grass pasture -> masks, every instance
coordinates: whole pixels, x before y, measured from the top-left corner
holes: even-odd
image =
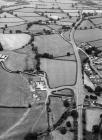
[[[64,56],[68,53],[66,52],[70,52],[72,54],[74,53],[73,50],[72,46],[67,42],[61,38],[58,34],[51,34],[53,35],[49,35],[37,36],[35,38],[35,44],[38,48],[38,52],[42,54],[43,53],[48,53],[53,54],[54,57],[61,56],[65,55]]]
[[[60,20],[60,21],[65,22],[72,22],[72,23],[76,21],[77,17],[73,16],[70,18],[68,17]]]
[[[63,18],[67,17],[67,14],[65,13],[60,13],[62,12],[57,13],[53,13],[49,12],[51,13],[46,13],[43,15],[48,15],[46,16],[51,17],[55,16],[61,18],[62,18],[65,17]]]
[[[88,42],[89,44],[96,47],[100,49],[102,49],[102,39],[98,39],[100,40],[95,40],[91,42]]]
[[[83,29],[88,28],[86,29],[90,29],[90,27],[95,28],[93,24],[88,20],[84,20],[81,24],[82,25],[78,26],[78,29],[82,28]]]
[[[3,109],[5,108],[0,108],[0,134],[1,134],[6,131],[8,130],[6,129],[8,129],[13,125],[22,117],[24,113],[27,109],[21,108],[22,109],[18,108],[19,109],[11,108],[7,108]]]
[[[11,29],[13,34],[17,32],[15,31],[18,30],[18,29],[22,31],[22,32],[26,32],[27,30],[26,31],[27,25],[26,23],[25,23],[13,26],[13,24],[12,22],[10,27],[9,25],[7,29],[6,27],[5,33],[7,34],[11,32],[10,31]],[[1,29],[0,33],[2,33],[4,31]]]
[[[60,25],[56,25],[58,24],[54,25],[56,24],[51,24],[47,26],[51,28],[51,29],[58,30],[62,28],[62,26]]]
[[[93,21],[94,24],[99,25],[97,24],[102,24],[102,17],[97,17],[90,20]]]
[[[30,92],[27,82],[24,78],[23,76],[18,75],[9,73],[0,68],[0,81],[1,79],[0,86],[0,105],[9,106],[27,106],[29,102],[29,99],[31,99],[31,95]]]
[[[100,115],[102,111],[102,110],[97,108],[98,109],[93,108],[91,109],[87,109],[86,112],[86,130],[90,132],[92,132],[92,126],[94,125],[98,125],[100,121]]]
[[[18,15],[17,16],[27,21],[34,21],[43,20],[41,21],[47,20],[47,18],[39,15],[40,14],[37,14],[33,12],[27,12],[29,13],[20,11],[16,11],[13,13]]]
[[[42,70],[46,72],[48,76],[49,84],[50,88],[51,88],[67,85],[74,85],[76,81],[76,70],[77,72],[76,66],[76,62],[72,61],[74,62],[70,61],[65,61],[55,60],[57,61],[53,60],[45,59],[41,59],[41,70]]]
[[[41,32],[45,29],[46,30],[51,30],[48,26],[44,25],[41,25],[36,24],[32,25],[29,29],[30,32],[34,33]]]
[[[77,44],[77,42],[87,42],[97,40],[102,38],[102,30],[100,30],[96,28],[95,29],[81,30],[76,30],[74,37]]]
[[[0,15],[0,27],[5,27],[6,23],[8,27],[9,26],[14,26],[19,25],[25,23],[25,21],[24,20],[20,18],[15,16],[16,15],[12,15],[6,12],[5,12],[1,14]]]

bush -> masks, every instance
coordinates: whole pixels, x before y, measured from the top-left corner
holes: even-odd
[[[94,92],[92,88],[86,85],[83,86],[87,89],[87,91],[91,93]]]
[[[64,135],[68,132],[67,131],[66,127],[61,127],[60,130],[59,130],[62,135]]]
[[[69,107],[70,105],[67,99],[63,101],[64,108],[65,107]]]
[[[78,118],[78,112],[76,110],[72,110],[71,112],[71,116],[76,119]]]
[[[71,127],[71,125],[70,121],[67,121],[66,124],[67,127]]]
[[[94,134],[99,133],[99,129],[100,130],[98,125],[93,125],[92,131]]]
[[[24,140],[37,140],[37,133],[36,132],[34,133],[28,133],[24,138]]]
[[[102,91],[102,87],[98,86],[95,88],[95,93],[97,96],[101,96],[100,95]]]

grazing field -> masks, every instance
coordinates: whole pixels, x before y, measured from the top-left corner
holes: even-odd
[[[102,39],[98,39],[100,40],[95,40],[91,42],[87,42],[91,45],[97,47],[100,49],[102,49]]]
[[[60,13],[62,12],[57,13],[53,13],[49,12],[51,13],[46,13],[43,15],[48,15],[46,16],[51,17],[55,16],[60,18],[64,18],[68,16],[67,15],[66,13]]]
[[[27,32],[26,28],[27,30],[27,24],[25,23],[13,26],[13,23],[11,23],[11,27],[10,25],[7,29],[6,27],[5,33],[10,33],[10,31],[11,29],[13,34],[17,32],[15,31],[18,30],[18,29],[22,31],[20,32]],[[1,29],[0,33],[2,33],[4,31]]]
[[[45,30],[51,30],[48,26],[44,25],[41,25],[35,24],[33,25],[29,28],[29,31],[33,33],[41,32]]]
[[[76,42],[86,42],[93,41],[99,39],[101,39],[102,37],[102,30],[100,30],[96,28],[95,29],[83,30],[76,30],[75,35],[74,37]]]
[[[16,17],[16,16],[6,12],[5,12],[1,14],[0,15],[1,19],[0,17],[0,27],[5,27],[6,23],[7,25],[8,26],[12,26],[22,24],[24,23],[24,20],[18,17]]]
[[[34,60],[35,55],[30,53],[31,52],[22,52],[19,50],[18,49],[16,54],[16,52],[7,51],[3,51],[2,54],[7,55],[8,55],[8,58],[5,62],[5,66],[9,69],[13,71],[18,71],[16,70],[22,71],[26,70],[35,69],[36,63],[35,58]]]
[[[29,102],[29,99],[31,99],[31,96],[29,88],[27,81],[23,76],[24,75],[20,75],[9,73],[0,68],[0,82],[1,80],[0,85],[0,105],[11,106],[27,106]]]
[[[42,131],[42,127],[43,125],[43,130],[45,130],[45,126],[47,130],[47,123],[45,111],[45,106],[44,104],[40,105],[39,105],[35,102],[33,105],[33,107],[25,112],[24,115],[25,113],[25,117],[23,116],[24,118],[19,125],[15,126],[10,132],[9,134],[9,138],[6,139],[8,140],[12,140],[10,139],[17,140],[23,140],[25,136],[28,132],[33,130],[34,132],[38,132]],[[10,116],[7,121],[7,118],[6,120],[7,115],[9,116],[7,111],[4,115],[5,117],[5,122],[10,121],[11,123],[11,119],[12,117],[12,125],[14,125],[14,122],[18,120],[15,118],[17,118],[16,114],[17,115],[16,113],[11,114],[11,118]],[[2,124],[3,128],[2,129],[6,130],[7,124],[6,126]],[[20,113],[19,112],[19,110],[18,112],[16,108],[15,111],[16,112]],[[22,108],[22,115],[24,111],[23,110]],[[41,124],[40,122],[41,119]]]
[[[90,132],[91,131],[92,133],[92,126],[94,125],[98,125],[100,121],[100,115],[102,111],[102,110],[97,108],[98,109],[93,108],[91,109],[87,109],[86,112],[86,130]]]
[[[69,52],[72,54],[74,53],[73,50],[72,46],[67,42],[61,38],[58,34],[53,34],[51,35],[36,36],[35,37],[35,42],[34,42],[35,44],[38,48],[38,52],[41,53],[46,53],[53,54],[54,57],[60,56],[64,56],[68,54],[66,53]]]
[[[30,38],[31,38],[30,35],[26,34],[0,34],[0,41],[2,45],[4,50],[13,50],[18,49],[25,45],[29,42]]]
[[[41,21],[47,20],[47,18],[39,15],[40,14],[37,14],[33,12],[27,12],[29,13],[26,12],[16,11],[13,13],[18,15],[17,16],[27,21],[34,21],[43,20]]]
[[[62,28],[62,26],[60,25],[56,25],[58,24],[54,25],[56,24],[51,24],[47,26],[51,28],[51,29],[58,30]]]
[[[13,11],[16,12],[24,12],[29,13],[27,12],[33,13],[34,12],[34,8],[29,7],[28,9],[27,7],[23,8],[22,7],[19,9]]]
[[[58,26],[59,25],[63,25],[70,26],[74,23],[70,22],[62,21],[57,21]]]
[[[78,29],[82,28],[83,29],[88,28],[86,29],[95,28],[93,24],[88,20],[84,20],[81,24],[82,25],[78,26]]]
[[[102,17],[98,17],[91,19],[91,21],[95,22],[93,23],[97,25],[102,23]]]
[[[63,18],[59,21],[66,22],[72,22],[72,23],[76,21],[77,17],[73,16],[69,18],[69,17],[63,19]]]
[[[73,91],[67,88],[65,89],[64,89],[57,91],[53,92],[53,94],[64,95],[71,97],[73,97],[74,93]]]
[[[74,85],[76,81],[76,73],[77,71],[76,66],[76,62],[68,61],[53,60],[45,59],[41,59],[41,70],[45,71],[46,72],[48,76],[49,84],[50,88],[51,88],[67,85]]]
[[[5,108],[0,108],[0,134],[1,134],[6,131],[8,130],[6,129],[8,129],[13,125],[22,117],[24,113],[27,109],[21,108],[22,109],[18,108],[19,109],[11,108],[7,108],[3,109]]]
[[[70,30],[65,32],[64,31],[63,35],[65,38],[69,40],[70,36],[69,38],[70,32]]]

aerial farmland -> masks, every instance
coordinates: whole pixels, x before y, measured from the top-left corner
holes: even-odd
[[[79,1],[81,0],[1,0],[0,3],[0,140],[102,140],[102,2],[99,0],[85,0]]]

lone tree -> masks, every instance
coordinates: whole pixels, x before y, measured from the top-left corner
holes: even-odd
[[[68,132],[67,131],[66,127],[61,127],[60,130],[59,130],[62,135],[64,135]]]
[[[67,121],[66,124],[67,127],[71,127],[71,122],[69,121]]]
[[[64,108],[65,107],[69,107],[70,105],[70,104],[67,99],[63,101]]]

